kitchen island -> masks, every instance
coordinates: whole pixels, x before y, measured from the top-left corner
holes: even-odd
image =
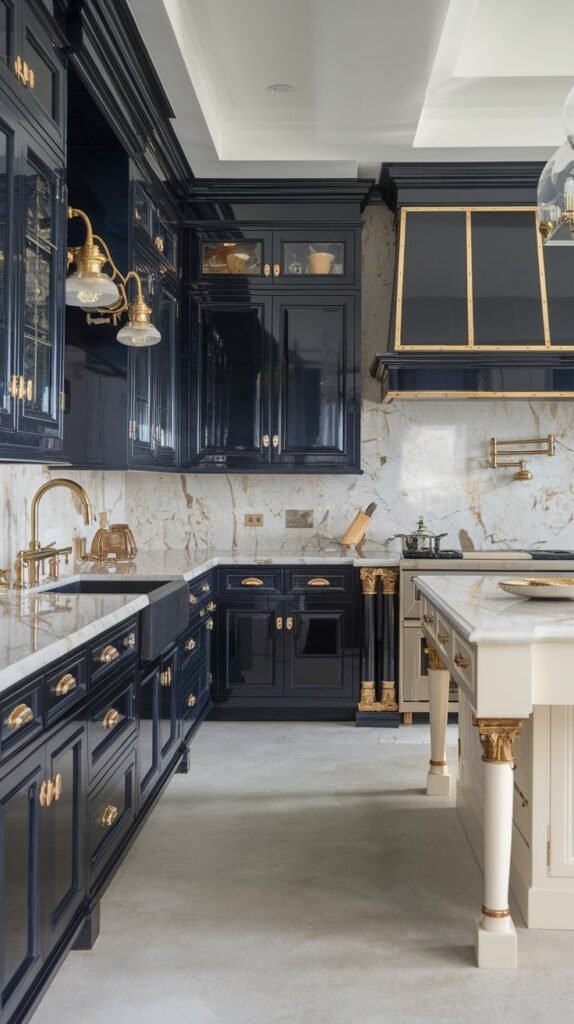
[[[476,950],[478,967],[513,967],[517,965],[517,941],[508,901],[509,884],[528,927],[574,929],[574,604],[568,600],[528,600],[511,597],[497,586],[502,577],[467,576],[420,577],[416,580],[421,593],[421,627],[428,642],[431,749],[426,791],[431,795],[447,795],[451,787],[445,748],[449,672],[455,677],[460,690],[459,713],[460,759],[456,807],[472,847],[484,871],[484,900],[476,926]]]

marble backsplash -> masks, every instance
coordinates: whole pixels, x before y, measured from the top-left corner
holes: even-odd
[[[378,384],[367,374],[372,355],[380,346],[388,331],[394,260],[394,237],[391,214],[381,205],[367,209],[363,235],[362,356],[362,476],[290,476],[162,474],[89,471],[48,471],[45,467],[0,465],[0,487],[5,499],[0,544],[0,566],[10,566],[17,549],[29,541],[29,505],[35,489],[50,476],[69,476],[83,484],[96,511],[108,510],[111,522],[129,522],[140,548],[203,549],[208,546],[247,554],[304,552],[340,538],[356,511],[374,500],[378,505],[367,537],[383,552],[399,550],[399,542],[391,539],[394,533],[413,530],[421,513],[433,531],[447,533],[443,547],[510,548],[539,545],[574,549],[574,402],[480,400],[426,401],[398,400],[386,407],[380,405]],[[512,481],[513,470],[490,470],[488,463],[488,438],[542,437],[550,433],[556,435],[556,456],[526,459],[534,479],[524,482]],[[63,490],[46,495],[41,511],[41,540],[68,543],[74,535],[92,537],[94,527],[86,531],[72,494]],[[263,528],[244,526],[245,513],[263,514]],[[286,510],[290,520],[313,525],[285,527]]]

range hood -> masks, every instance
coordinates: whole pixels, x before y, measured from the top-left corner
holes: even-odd
[[[373,360],[370,373],[381,382],[385,402],[395,398],[574,398],[574,247],[544,248],[537,224],[535,194],[541,164],[435,165],[383,166],[379,187],[383,198],[396,214],[397,245],[392,314],[388,344]]]

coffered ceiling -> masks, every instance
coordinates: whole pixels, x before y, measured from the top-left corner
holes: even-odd
[[[197,177],[263,176],[375,176],[382,161],[546,159],[564,137],[560,116],[563,101],[574,80],[574,2],[570,0],[129,0],[133,14],[175,113],[174,128]],[[293,87],[282,92],[268,89],[274,85]]]

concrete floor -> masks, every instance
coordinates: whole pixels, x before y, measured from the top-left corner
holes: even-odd
[[[101,937],[92,953],[71,953],[34,1017],[33,1024],[111,1024],[132,1020],[141,1024],[437,1024],[561,1022],[570,1018],[574,989],[574,933],[525,931],[514,907],[519,939],[519,971],[478,971],[472,952],[473,922],[481,902],[481,877],[450,800],[425,798],[422,791],[427,759],[427,728],[416,726],[392,732],[327,724],[206,724],[192,746],[192,773],[175,777],[103,900]]]

